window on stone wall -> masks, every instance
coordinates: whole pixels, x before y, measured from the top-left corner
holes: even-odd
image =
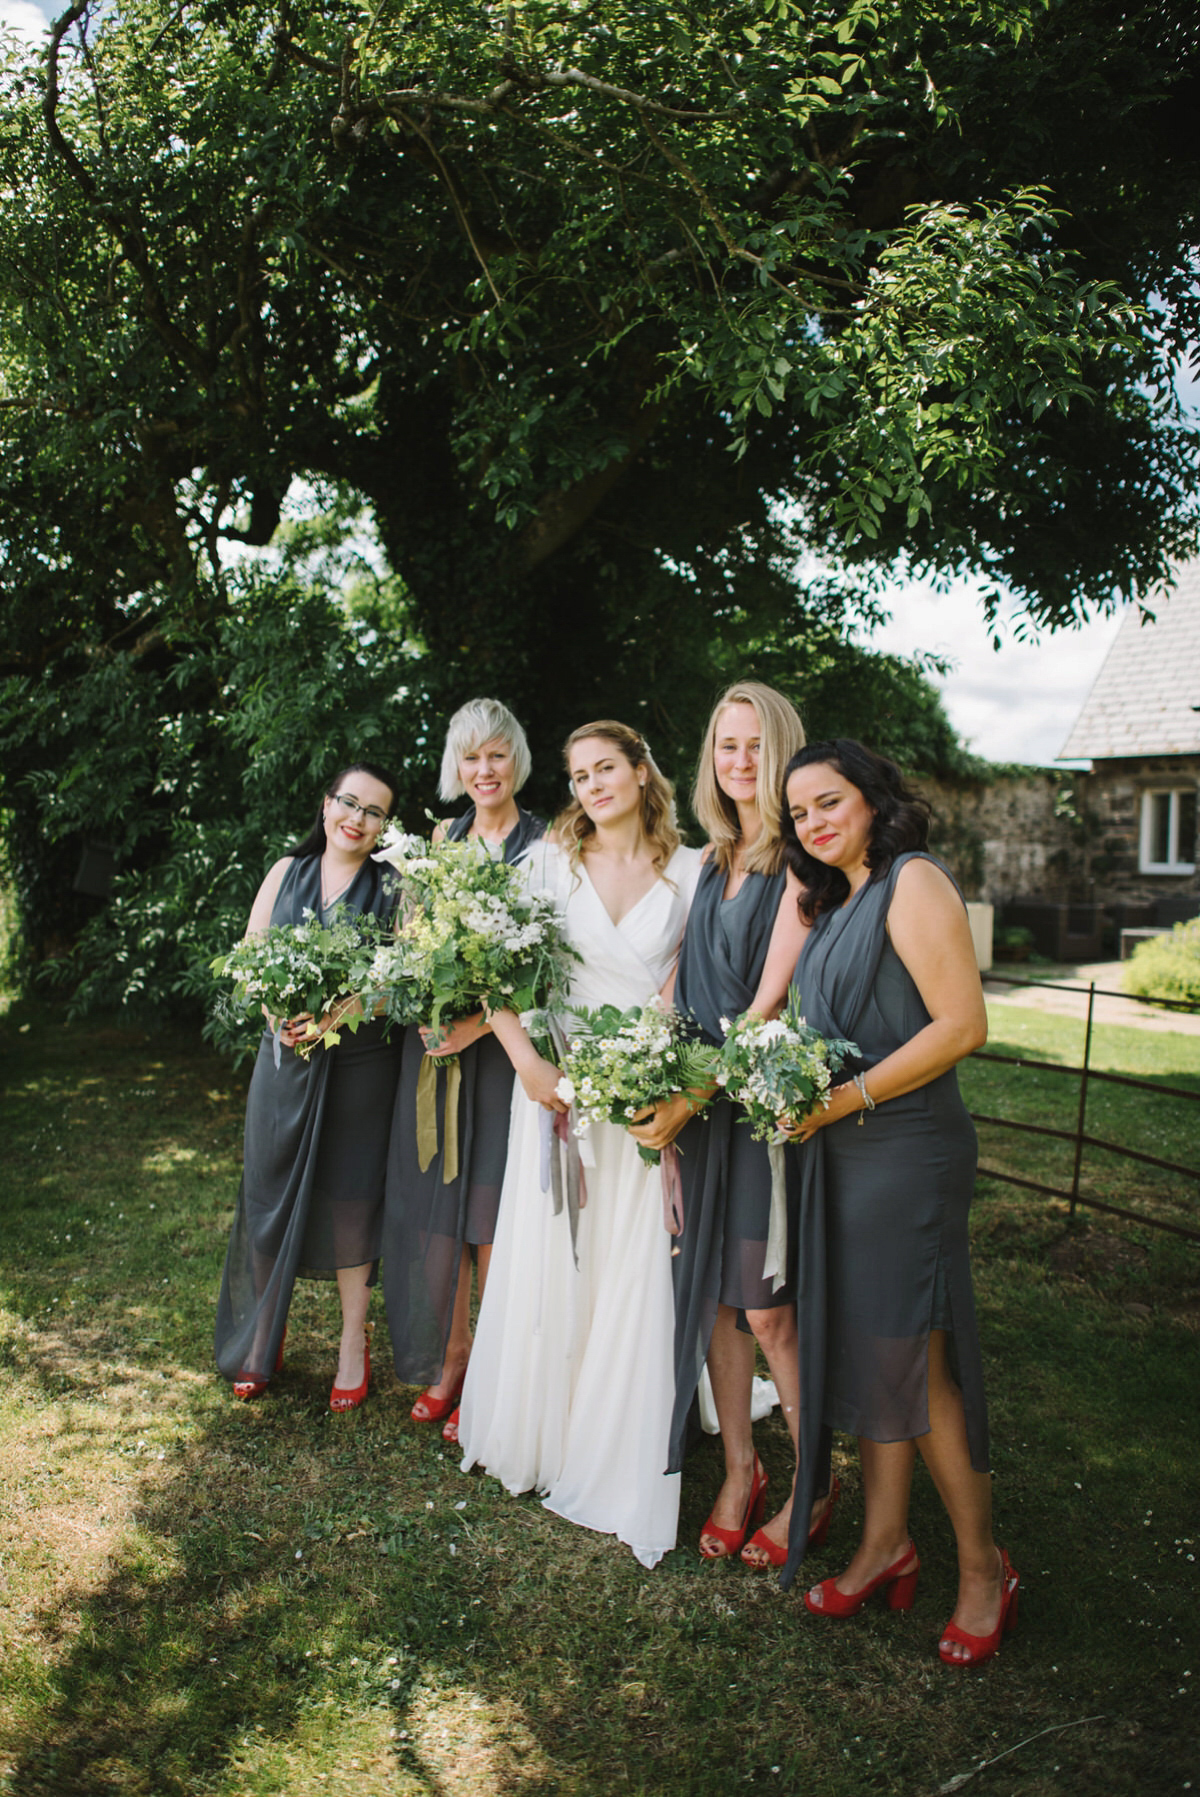
[[[1150,790],[1143,793],[1142,800],[1139,866],[1141,872],[1171,874],[1189,874],[1195,871],[1197,819],[1197,791],[1195,786]]]

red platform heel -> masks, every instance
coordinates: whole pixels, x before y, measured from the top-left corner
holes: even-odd
[[[788,1544],[778,1546],[759,1528],[741,1550],[741,1560],[752,1571],[766,1570],[767,1566],[777,1569],[784,1565],[788,1556]],[[840,1493],[840,1481],[834,1475],[828,1495],[826,1506],[818,1522],[810,1528],[807,1544],[808,1548],[825,1546],[834,1507]],[[748,1559],[747,1555],[751,1549],[759,1549],[764,1559]]]
[[[991,1634],[984,1636],[970,1634],[951,1621],[943,1632],[939,1647],[939,1655],[944,1663],[958,1668],[982,1665],[997,1653],[1003,1636],[1015,1630],[1018,1611],[1019,1575],[1013,1567],[1005,1550],[999,1550],[1002,1568],[1001,1608],[997,1626]],[[968,1649],[964,1658],[952,1657],[946,1650],[951,1642]]]
[[[370,1375],[370,1327],[364,1330],[364,1370],[362,1382],[354,1389],[340,1388],[335,1381],[330,1394],[330,1410],[336,1413],[348,1411],[360,1406],[366,1398]]]
[[[716,1559],[733,1556],[739,1552],[749,1532],[758,1528],[765,1511],[767,1476],[756,1453],[751,1489],[741,1527],[733,1530],[722,1528],[714,1523],[711,1514],[702,1531],[699,1551],[702,1557]],[[717,1550],[706,1547],[703,1540],[710,1535],[722,1544]]]
[[[449,1443],[458,1444],[459,1436],[460,1408],[456,1406],[442,1428],[442,1438]]]
[[[836,1578],[825,1580],[805,1593],[805,1604],[810,1613],[841,1618],[855,1615],[876,1590],[884,1587],[887,1606],[894,1610],[910,1611],[914,1600],[920,1564],[911,1538],[904,1552],[894,1563],[873,1579],[861,1590],[852,1594],[844,1594],[837,1589]]]
[[[253,1379],[243,1376],[233,1382],[232,1389],[235,1398],[242,1401],[252,1400],[260,1396],[266,1391],[269,1381],[265,1379]],[[284,1360],[284,1346],[287,1334],[287,1325],[285,1325],[278,1352],[274,1369],[276,1374],[281,1371]]]
[[[410,1412],[411,1420],[420,1423],[435,1423],[444,1422],[458,1407],[461,1398],[465,1374],[464,1379],[460,1380],[454,1392],[448,1397],[433,1397],[431,1388],[427,1388],[415,1401]]]

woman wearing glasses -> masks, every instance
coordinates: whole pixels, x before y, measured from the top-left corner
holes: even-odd
[[[355,1408],[365,1397],[370,1373],[366,1317],[379,1257],[388,1134],[400,1060],[399,1040],[385,1041],[382,1023],[371,1021],[343,1034],[337,1048],[303,1057],[293,1052],[312,1023],[322,1034],[333,1020],[302,1015],[285,1020],[278,1036],[283,1052],[276,1066],[275,1020],[268,1020],[251,1080],[247,1103],[243,1178],[218,1301],[215,1348],[218,1366],[240,1399],[257,1398],[281,1365],[291,1291],[298,1275],[338,1281],[343,1327],[330,1405],[335,1412]],[[377,765],[355,763],[341,769],[326,790],[310,833],[270,869],[252,906],[246,933],[344,911],[386,920],[395,904],[386,870],[370,860],[395,796],[395,780]]]
[[[469,1302],[473,1261],[482,1299],[490,1261],[506,1159],[514,1075],[512,1065],[481,1013],[455,1021],[435,1039],[426,1028],[405,1031],[402,1068],[388,1161],[384,1233],[383,1286],[396,1373],[402,1382],[426,1386],[410,1411],[416,1422],[440,1424],[446,1440],[457,1440],[458,1406],[471,1347]],[[530,775],[531,763],[525,731],[501,702],[482,697],[465,703],[449,720],[438,789],[444,803],[466,797],[467,809],[435,830],[434,841],[482,840],[491,854],[513,863],[544,833],[544,822],[521,807],[515,796]],[[437,1139],[432,1155],[415,1127],[422,1096],[436,1115]],[[451,1056],[457,1064],[453,1082],[447,1070]],[[453,1100],[447,1134],[447,1096]]]

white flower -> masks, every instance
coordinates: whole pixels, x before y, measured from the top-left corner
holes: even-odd
[[[558,1080],[555,1090],[557,1096],[565,1103],[569,1105],[575,1102],[576,1095],[575,1086],[570,1078],[565,1075]]]

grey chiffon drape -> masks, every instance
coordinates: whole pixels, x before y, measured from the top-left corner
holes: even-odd
[[[385,1039],[383,1023],[369,1021],[330,1050],[318,1047],[307,1060],[284,1048],[277,1068],[272,1033],[264,1030],[250,1084],[245,1122],[243,1175],[218,1299],[215,1346],[218,1368],[227,1379],[268,1379],[274,1370],[296,1277],[334,1278],[338,1269],[377,1262],[379,1256],[388,1135],[400,1060],[399,1043]],[[294,859],[285,873],[271,916],[271,924],[300,924],[306,911],[319,913],[321,902],[321,858]],[[368,860],[339,900],[338,908],[387,920],[394,906],[393,876]]]
[[[668,1469],[679,1471],[687,1445],[689,1412],[708,1351],[719,1302],[737,1309],[768,1309],[792,1300],[791,1282],[776,1292],[763,1272],[771,1204],[771,1175],[767,1144],[753,1141],[743,1108],[721,1095],[705,1111],[687,1123],[676,1140],[683,1197],[684,1224],[673,1263],[675,1298],[675,1398]],[[702,1038],[717,1045],[724,1039],[721,1019],[731,1020],[746,1010],[757,988],[784,889],[785,875],[748,874],[734,897],[724,899],[725,873],[710,860],[703,869],[684,937],[675,992],[676,1007],[692,1019]],[[794,1155],[787,1154],[790,1200],[796,1200]]]
[[[928,1431],[927,1358],[930,1328],[947,1328],[952,1364],[962,1389],[972,1467],[988,1470],[987,1413],[970,1271],[967,1223],[976,1170],[976,1135],[952,1069],[912,1092],[881,1103],[859,1123],[857,1113],[821,1130],[800,1150],[801,1190],[796,1245],[801,1387],[801,1460],[787,1562],[780,1580],[786,1589],[803,1559],[810,1510],[822,1473],[822,1425],[882,1442],[913,1439]],[[827,1036],[851,1037],[862,1050],[858,1068],[868,1069],[902,1046],[931,1021],[916,986],[891,944],[885,928],[898,874],[913,855],[903,855],[839,909],[821,914],[804,947],[794,976],[808,1022]]]
[[[403,1032],[403,1055],[387,1165],[382,1277],[388,1326],[396,1374],[403,1382],[429,1384],[439,1377],[451,1323],[463,1247],[492,1244],[505,1166],[514,1074],[503,1048],[488,1034],[461,1052],[457,1125],[459,1159],[457,1176],[445,1182],[446,1067],[438,1062],[436,1100],[439,1149],[425,1171],[420,1170],[416,1141],[417,1082],[425,1056],[424,1043],[415,1025]],[[503,844],[504,861],[514,863],[545,831],[544,821],[519,808],[518,822]],[[465,840],[476,815],[473,806],[446,829],[446,841]]]

